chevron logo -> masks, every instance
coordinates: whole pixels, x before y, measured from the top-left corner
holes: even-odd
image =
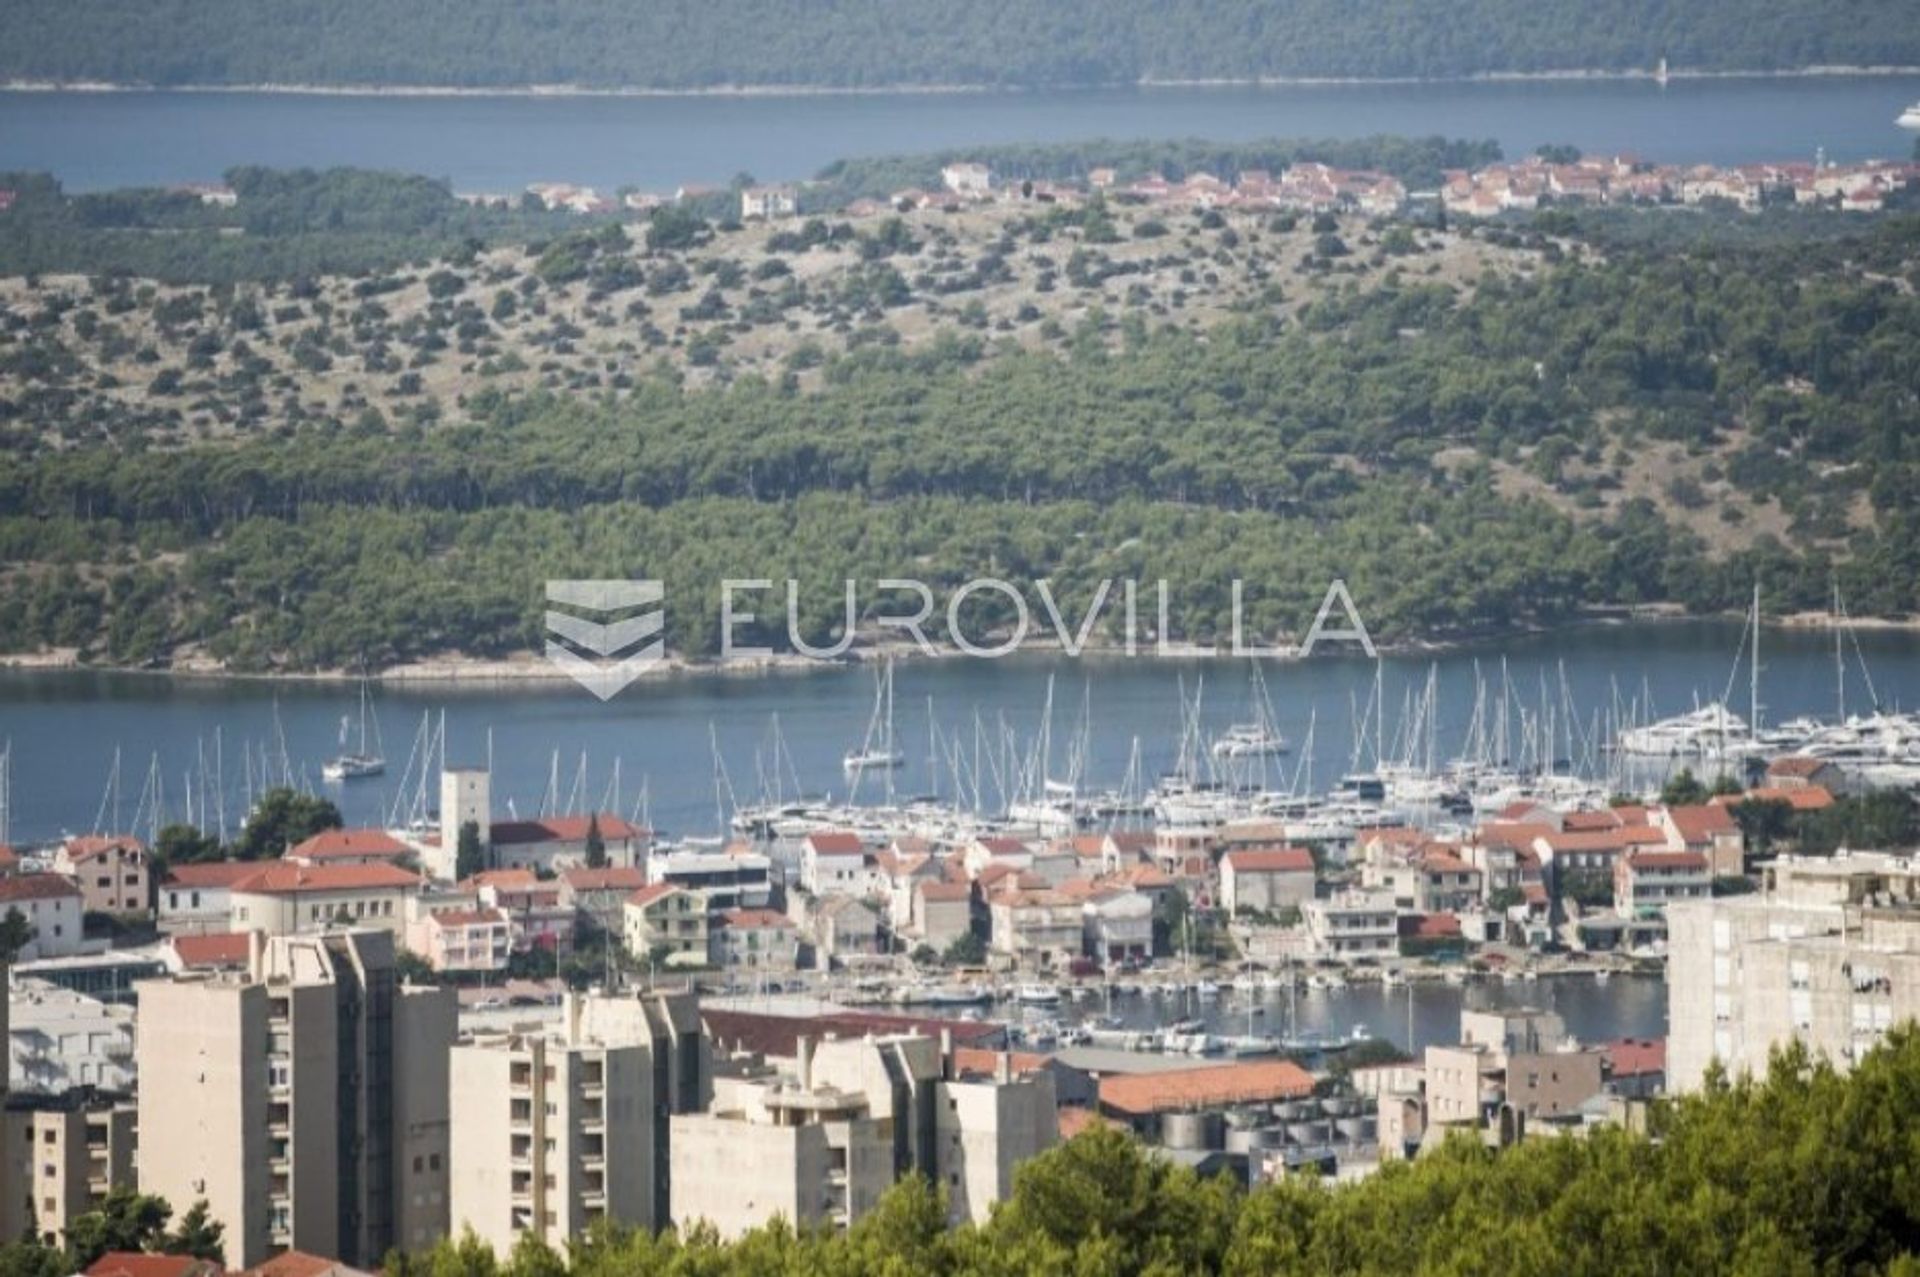
[[[664,659],[664,586],[659,580],[549,580],[546,584],[546,660],[603,701],[610,699]]]

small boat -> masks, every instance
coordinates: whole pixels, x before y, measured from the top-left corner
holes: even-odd
[[[1468,974],[1463,968],[1454,967],[1446,970],[1443,977],[1446,983],[1458,986],[1467,984]]]
[[[1911,129],[1920,130],[1920,101],[1910,106],[1897,117],[1896,124],[1900,127]]]
[[[1216,999],[1220,994],[1221,990],[1218,984],[1210,980],[1201,980],[1196,987],[1196,991],[1201,999]]]
[[[1286,738],[1262,724],[1233,724],[1211,743],[1211,752],[1215,757],[1228,759],[1280,755],[1290,751],[1290,745]]]
[[[1599,968],[1594,973],[1594,979],[1596,983],[1604,985],[1610,980],[1611,972],[1608,968]]]
[[[1039,984],[1022,984],[1016,992],[1016,998],[1022,1005],[1035,1006],[1057,1006],[1061,1000],[1061,994],[1057,988]]]
[[[322,764],[322,779],[331,782],[377,777],[384,773],[386,764],[379,751],[377,721],[374,726],[374,744],[370,747],[368,741],[368,727],[370,715],[367,684],[364,678],[361,685],[358,737],[355,748],[351,751],[345,749],[351,721],[344,716],[341,721],[340,742],[343,752]]]

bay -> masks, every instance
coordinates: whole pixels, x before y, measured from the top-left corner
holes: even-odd
[[[216,180],[231,165],[372,167],[446,177],[460,190],[511,192],[539,179],[669,191],[686,182],[723,182],[744,171],[764,180],[806,178],[839,157],[925,152],[993,143],[1191,137],[1234,142],[1266,137],[1342,138],[1381,134],[1493,138],[1513,157],[1550,142],[1668,162],[1732,163],[1811,158],[1820,147],[1834,160],[1907,157],[1914,142],[1892,120],[1920,95],[1920,75],[1686,78],[1661,87],[1650,80],[1552,80],[975,92],[706,96],[374,95],[238,92],[0,92],[0,170],[50,170],[72,190]]]
[[[598,806],[643,814],[658,828],[678,835],[719,833],[722,812],[768,795],[845,793],[842,754],[862,744],[875,703],[874,669],[825,663],[816,669],[762,676],[699,674],[639,682],[605,704],[570,683],[407,683],[375,688],[371,700],[389,764],[386,776],[330,788],[351,823],[381,823],[410,805],[409,750],[425,719],[444,720],[448,762],[493,763],[495,807],[528,816],[547,808]],[[132,823],[152,770],[160,774],[163,821],[183,816],[189,790],[212,826],[223,812],[231,834],[266,772],[279,773],[282,752],[295,783],[321,791],[320,762],[338,751],[343,724],[357,734],[357,690],[350,684],[79,671],[0,670],[0,739],[13,750],[10,835],[16,843]],[[1270,763],[1269,783],[1325,789],[1352,766],[1371,764],[1376,720],[1396,757],[1403,710],[1434,681],[1433,755],[1446,761],[1464,748],[1478,700],[1491,721],[1504,689],[1511,756],[1527,749],[1521,715],[1556,723],[1550,755],[1597,769],[1606,722],[1680,712],[1724,695],[1744,714],[1747,682],[1738,622],[1694,621],[1576,628],[1422,655],[1387,656],[1378,669],[1381,714],[1368,713],[1377,671],[1364,656],[1323,650],[1307,661],[1262,663],[1278,726],[1296,750]],[[1176,762],[1183,701],[1198,690],[1207,734],[1249,717],[1251,676],[1248,660],[1030,656],[994,660],[961,657],[900,664],[896,674],[896,736],[908,764],[889,778],[899,795],[955,793],[956,781],[977,774],[987,807],[1015,788],[1019,758],[1039,736],[1050,682],[1054,699],[1050,774],[1062,777],[1084,735],[1083,787],[1118,786],[1136,750],[1147,781]],[[1817,629],[1769,629],[1763,637],[1762,717],[1835,712],[1839,691],[1831,633]],[[1887,707],[1920,705],[1920,632],[1866,629],[1845,640],[1847,709]],[[884,780],[869,776],[858,796],[878,800]],[[119,754],[118,795],[109,784]]]

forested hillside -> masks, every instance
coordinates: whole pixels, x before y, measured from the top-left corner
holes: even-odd
[[[1164,80],[1275,77],[1451,77],[1490,73],[1649,69],[1664,55],[1677,67],[1714,70],[1920,63],[1920,19],[1906,0],[1472,0],[1442,6],[1407,0],[683,0],[51,0],[0,0],[0,78],[161,84],[268,84],[507,86],[537,84],[695,89],[724,86],[1079,85]]]

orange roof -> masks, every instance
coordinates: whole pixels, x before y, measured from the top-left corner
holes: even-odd
[[[1002,1052],[984,1048],[955,1046],[951,1058],[956,1073],[992,1074],[996,1069]],[[1043,1053],[1021,1052],[1009,1052],[1010,1066],[1015,1075],[1024,1075],[1044,1070],[1051,1062],[1052,1057]]]
[[[1099,1089],[1101,1106],[1127,1114],[1140,1115],[1301,1097],[1312,1093],[1314,1079],[1303,1069],[1289,1060],[1273,1060],[1102,1078]]]
[[[805,845],[814,855],[864,855],[865,845],[857,834],[845,831],[816,831],[806,836]]]
[[[145,850],[139,839],[131,835],[87,835],[68,838],[63,845],[69,859],[77,861],[91,859],[115,850],[138,851]]]
[[[1594,811],[1577,811],[1565,813],[1562,818],[1562,829],[1569,832],[1601,830],[1620,827],[1624,822],[1620,813],[1611,809]]]
[[[1718,835],[1738,833],[1738,824],[1724,806],[1690,805],[1667,807],[1668,819],[1683,840],[1689,844],[1707,841]]]
[[[163,886],[174,885],[187,888],[220,889],[229,887],[235,882],[250,876],[262,867],[260,862],[236,861],[210,861],[195,863],[187,863],[171,866]]]
[[[1492,823],[1480,827],[1476,832],[1477,839],[1485,844],[1516,849],[1530,848],[1537,838],[1552,836],[1558,832],[1553,826],[1545,824],[1519,823]]]
[[[593,868],[580,867],[563,870],[559,878],[575,891],[633,891],[647,884],[644,869],[636,867],[615,867]]]
[[[219,1265],[189,1256],[182,1256],[109,1251],[84,1270],[86,1277],[199,1277],[203,1274],[219,1274],[222,1270]]]
[[[464,909],[436,912],[429,915],[432,921],[443,929],[505,924],[507,919],[503,911],[495,909]]]
[[[1021,840],[1009,837],[994,836],[977,839],[976,843],[992,857],[1009,856],[1024,854],[1030,854],[1031,850],[1027,844]]]
[[[1636,1039],[1629,1038],[1603,1044],[1602,1049],[1611,1074],[1616,1077],[1635,1076],[1664,1072],[1666,1065],[1666,1038]]]
[[[1834,799],[1830,791],[1819,785],[1806,785],[1787,788],[1773,787],[1757,787],[1739,795],[1723,795],[1711,800],[1715,805],[1731,807],[1748,802],[1785,802],[1797,811],[1823,810],[1833,805]]]
[[[337,1261],[302,1251],[289,1250],[264,1261],[259,1265],[245,1271],[245,1277],[318,1277],[346,1266]]]
[[[1767,768],[1767,774],[1773,776],[1786,776],[1804,778],[1809,778],[1819,773],[1822,769],[1831,765],[1826,760],[1808,756],[1788,756],[1772,759]]]
[[[285,858],[319,860],[368,857],[399,857],[409,854],[410,849],[383,830],[368,828],[355,829],[335,829],[323,831],[290,848]]]
[[[248,962],[251,933],[222,932],[197,935],[177,935],[172,938],[172,947],[183,967],[190,969],[226,969],[243,967]]]
[[[678,887],[670,883],[659,883],[641,887],[627,896],[624,903],[638,907],[644,907],[678,891]]]
[[[1230,864],[1236,874],[1268,872],[1314,872],[1314,862],[1311,853],[1304,848],[1285,847],[1269,850],[1244,850],[1227,852],[1222,858],[1223,863]]]
[[[739,908],[722,912],[720,918],[727,927],[745,929],[794,929],[794,922],[784,915],[769,909]]]
[[[420,886],[422,880],[416,875],[391,864],[379,863],[357,865],[335,864],[307,865],[289,861],[268,864],[253,874],[233,883],[231,888],[238,893],[275,895],[305,892],[326,892],[397,889]]]
[[[79,896],[79,889],[68,878],[48,873],[37,873],[0,878],[0,903],[25,900],[40,900]]]
[[[971,888],[963,882],[923,881],[917,889],[923,900],[938,902],[964,901],[970,898]]]
[[[1636,852],[1628,855],[1626,862],[1630,868],[1659,868],[1704,870],[1707,866],[1706,857],[1698,852]]]
[[[1563,833],[1548,833],[1541,835],[1541,839],[1554,853],[1620,851],[1626,847],[1626,841],[1617,829]]]

